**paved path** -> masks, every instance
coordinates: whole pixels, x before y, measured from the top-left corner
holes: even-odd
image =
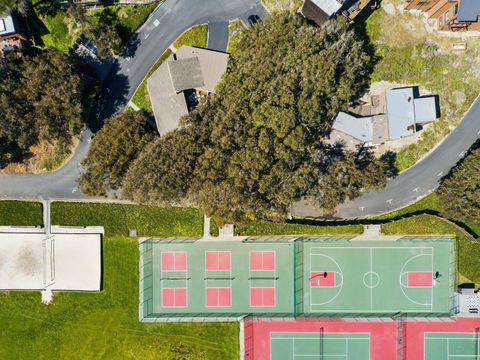
[[[224,52],[226,52],[228,44],[229,37],[229,33],[228,22],[210,22],[208,25],[208,39],[207,48],[213,50]]]
[[[459,160],[463,158],[470,148],[480,137],[480,98],[477,99],[456,129],[434,150],[422,160],[390,181],[383,190],[375,192],[369,192],[358,198],[337,207],[336,217],[351,219],[378,215],[399,209],[408,205],[425,196],[438,187],[440,181]],[[293,214],[298,216],[319,217],[321,212],[302,201],[294,205]]]
[[[258,0],[166,0],[154,11],[146,22],[132,38],[126,48],[125,55],[119,58],[112,71],[105,80],[99,95],[93,107],[89,120],[89,129],[85,131],[77,148],[72,158],[66,165],[56,172],[38,175],[28,174],[18,174],[12,175],[0,174],[0,198],[13,198],[78,199],[86,197],[77,188],[76,182],[81,171],[80,161],[87,155],[90,140],[94,132],[100,128],[104,120],[116,113],[123,110],[136,89],[150,68],[167,48],[179,35],[192,26],[209,22],[220,22],[240,18],[244,19],[253,13],[263,17],[266,13]]]

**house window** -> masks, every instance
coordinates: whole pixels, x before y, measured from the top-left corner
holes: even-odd
[[[441,17],[437,20],[439,20],[439,28],[442,28],[443,26],[443,17]]]
[[[445,22],[446,24],[449,20],[450,16],[449,11],[447,11],[444,16],[445,16]]]
[[[458,4],[455,4],[454,7],[454,12],[453,10],[454,15],[458,13]]]
[[[6,30],[6,28],[5,21],[2,19],[0,19],[0,32],[2,32]]]

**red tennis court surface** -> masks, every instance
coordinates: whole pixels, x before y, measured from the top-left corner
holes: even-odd
[[[267,270],[271,271],[275,270],[275,251],[250,251],[250,270]]]
[[[167,307],[187,307],[187,288],[162,288],[162,306]]]
[[[206,263],[206,271],[229,271],[231,268],[231,253],[228,251],[205,251]]]
[[[425,343],[425,333],[446,333],[451,335],[455,333],[477,333],[480,326],[480,318],[455,318],[410,319],[399,322],[388,318],[363,321],[356,319],[334,319],[330,318],[310,319],[299,319],[295,320],[291,318],[277,319],[246,318],[245,323],[245,359],[252,360],[276,360],[271,357],[272,333],[303,333],[317,334],[321,333],[323,337],[329,334],[341,334],[368,333],[370,340],[370,360],[424,360]],[[445,359],[450,358],[447,352]],[[475,359],[472,357],[465,360]]]
[[[231,307],[231,288],[206,288],[206,306],[211,307]]]
[[[187,267],[187,257],[186,252],[162,252],[161,257],[161,266],[162,271],[186,271]]]
[[[310,275],[310,283],[311,287],[334,287],[335,285],[335,272],[311,272]]]
[[[259,287],[251,287],[250,290],[250,306],[263,307],[271,307],[275,306],[275,288]]]
[[[432,287],[433,285],[433,276],[432,272],[409,272],[408,275],[408,287]]]

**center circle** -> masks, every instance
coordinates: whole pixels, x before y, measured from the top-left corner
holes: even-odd
[[[380,276],[375,272],[368,272],[364,274],[363,279],[364,285],[369,288],[374,288],[378,286],[380,282]]]

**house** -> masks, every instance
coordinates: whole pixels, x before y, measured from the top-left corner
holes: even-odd
[[[4,55],[10,52],[15,52],[21,49],[25,44],[28,40],[28,38],[25,24],[22,18],[17,14],[12,12],[11,14],[6,14],[0,15],[0,58],[6,56]]]
[[[404,7],[406,10],[425,14],[429,22],[433,24],[437,30],[449,30],[454,31],[463,30],[476,31],[480,30],[480,1],[476,0],[406,0]]]
[[[227,69],[229,54],[211,50],[186,46],[182,46],[157,69],[147,81],[147,86],[155,117],[157,128],[160,134],[164,134],[178,127],[180,118],[186,115],[198,105],[199,98],[215,91],[215,87]]]
[[[341,14],[351,21],[353,21],[360,13],[372,0],[305,0],[305,1],[301,10],[301,14],[306,18],[319,26],[321,26],[327,22],[331,18],[337,14]]]
[[[354,150],[359,147],[376,147],[387,141],[396,140],[410,136],[420,130],[422,126],[436,120],[438,116],[437,104],[435,96],[419,96],[417,87],[406,87],[387,90],[384,96],[385,109],[384,113],[370,116],[358,116],[344,112],[340,112],[337,116],[333,124],[330,136],[330,141],[337,142],[342,141],[347,148]]]

